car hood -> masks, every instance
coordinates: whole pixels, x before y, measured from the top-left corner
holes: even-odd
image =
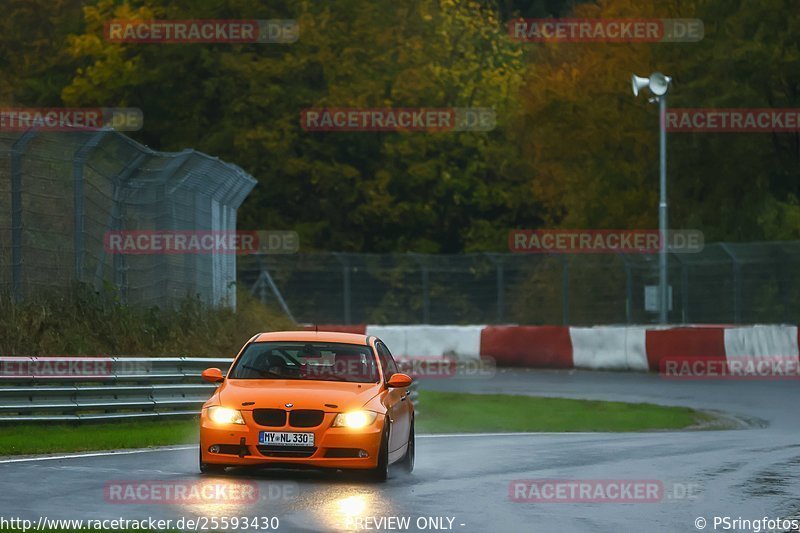
[[[360,408],[380,392],[380,385],[373,383],[351,383],[272,379],[262,380],[238,380],[232,379],[226,381],[219,394],[221,405],[246,411],[261,408],[284,408],[287,403],[293,404],[292,409],[317,409],[333,412]],[[253,401],[253,405],[242,405]]]

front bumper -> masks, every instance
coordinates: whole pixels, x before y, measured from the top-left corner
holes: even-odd
[[[201,416],[200,443],[204,463],[233,466],[310,466],[318,468],[353,469],[367,469],[376,467],[385,417],[379,414],[372,425],[358,429],[331,427],[336,413],[325,413],[323,421],[319,426],[311,428],[281,427],[267,427],[256,424],[250,411],[242,411],[245,425],[228,424],[220,425],[207,418],[207,410],[203,409]],[[291,454],[299,449],[305,457],[286,456],[283,452],[274,452],[275,448],[267,449],[259,445],[259,435],[261,431],[298,432],[313,432],[315,445],[313,449],[286,447],[280,449]],[[355,450],[366,452],[367,457],[340,457]],[[212,453],[209,449],[213,446],[218,446],[227,453]]]

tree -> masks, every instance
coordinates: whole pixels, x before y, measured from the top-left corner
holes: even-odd
[[[634,100],[629,87],[629,75],[662,71],[675,77],[668,104],[673,107],[798,107],[798,81],[796,28],[800,19],[788,2],[780,0],[758,3],[742,3],[719,0],[675,0],[646,6],[631,0],[603,0],[596,5],[582,4],[575,9],[575,17],[598,18],[698,18],[705,21],[705,39],[696,43],[541,43],[533,44],[522,98],[527,126],[519,131],[536,174],[533,183],[539,200],[545,203],[547,224],[569,227],[624,228],[657,228],[658,164],[658,110],[641,97]],[[705,230],[707,240],[723,240],[796,238],[798,229],[798,134],[670,133],[668,170],[671,228],[691,227]]]
[[[508,39],[503,24],[493,9],[477,1],[417,0],[406,2],[346,0],[334,3],[296,2],[285,14],[233,1],[224,9],[211,2],[177,2],[166,8],[151,0],[136,9],[106,0],[85,11],[86,33],[71,39],[71,51],[83,66],[63,93],[64,100],[76,106],[102,101],[144,109],[146,128],[138,137],[156,148],[175,149],[191,146],[240,164],[260,181],[241,211],[243,227],[297,229],[306,247],[359,251],[457,251],[472,247],[504,247],[506,232],[519,214],[535,212],[520,152],[506,138],[507,118],[522,72],[522,50]],[[273,18],[297,18],[301,29],[300,41],[290,45],[147,45],[106,43],[100,38],[103,22],[113,18],[189,18],[189,14],[213,18]],[[489,133],[315,133],[302,130],[299,118],[303,108],[326,107],[493,107],[497,112],[499,128]]]

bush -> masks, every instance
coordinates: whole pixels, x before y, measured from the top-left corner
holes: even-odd
[[[216,309],[205,305],[195,298],[187,298],[173,308],[136,308],[121,304],[112,293],[95,293],[82,288],[77,288],[67,293],[53,293],[38,296],[17,304],[7,295],[0,296],[0,355],[44,356],[51,355],[110,355],[233,356],[244,342],[257,332],[287,329],[295,329],[295,325],[281,313],[265,306],[244,291],[238,293],[238,307],[236,311],[224,308]]]

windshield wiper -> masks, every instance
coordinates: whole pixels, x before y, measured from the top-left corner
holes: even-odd
[[[249,365],[243,364],[242,367],[243,368],[257,372],[261,375],[271,375],[283,379],[293,379],[295,378],[287,377],[283,376],[283,375],[267,369],[262,369],[254,367]]]

